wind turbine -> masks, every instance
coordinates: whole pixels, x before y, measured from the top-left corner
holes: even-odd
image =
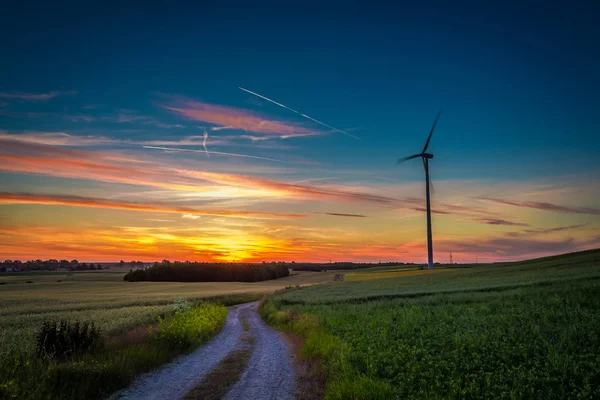
[[[409,160],[421,157],[423,162],[426,178],[426,200],[427,222],[427,233],[428,255],[428,269],[432,270],[434,268],[432,238],[431,219],[430,196],[430,188],[431,184],[429,176],[429,171],[428,160],[434,158],[433,154],[426,153],[434,130],[441,114],[441,109],[435,119],[427,140],[421,153],[398,159],[397,165]]]

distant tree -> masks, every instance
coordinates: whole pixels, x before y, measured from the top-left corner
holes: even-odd
[[[125,264],[125,261],[124,260],[120,260],[119,264],[122,268]]]
[[[75,259],[71,261],[71,265],[77,265],[79,264],[78,260]]]

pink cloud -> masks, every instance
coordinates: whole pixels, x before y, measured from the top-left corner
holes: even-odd
[[[162,107],[189,119],[200,121],[216,125],[238,129],[250,132],[272,135],[277,135],[284,138],[293,137],[318,135],[322,133],[316,130],[263,117],[246,110],[232,107],[222,106],[187,100],[182,100],[175,106],[169,106],[163,105]]]

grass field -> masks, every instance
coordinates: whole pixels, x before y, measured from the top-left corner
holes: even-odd
[[[90,320],[96,321],[104,333],[114,333],[133,325],[150,321],[156,316],[168,310],[175,299],[180,298],[195,300],[224,295],[247,294],[267,294],[291,285],[305,285],[333,280],[334,272],[301,272],[276,280],[252,283],[234,282],[187,283],[167,282],[123,282],[123,276],[127,270],[112,270],[99,272],[50,272],[6,273],[0,274],[0,337],[16,335],[21,338],[36,330],[44,320],[60,318]]]
[[[271,297],[263,308],[263,315],[271,323],[296,332],[305,339],[304,356],[319,358],[327,379],[326,398],[335,399],[361,398],[368,399],[415,398],[419,399],[532,398],[548,399],[571,398],[600,398],[600,250],[591,251],[523,262],[502,264],[441,267],[434,273],[403,268],[395,272],[389,269],[354,272],[346,275],[350,280],[295,290]]]
[[[87,360],[76,361],[96,365],[106,365],[105,370],[97,371],[93,369],[75,368],[73,363],[62,363],[58,369],[65,376],[59,379],[37,361],[35,355],[35,336],[44,322],[51,320],[87,321],[94,322],[108,342],[120,342],[120,337],[138,333],[134,328],[156,324],[158,317],[171,315],[175,299],[187,299],[191,304],[203,299],[215,299],[226,305],[255,300],[261,296],[289,286],[314,284],[332,280],[335,272],[301,272],[282,279],[253,283],[230,282],[192,283],[160,282],[124,282],[123,277],[127,269],[113,269],[109,271],[0,273],[0,397],[17,394],[15,398],[56,398],[56,393],[61,392],[64,398],[69,398],[69,392],[72,396],[89,398],[90,392],[117,388],[129,382],[135,372],[143,371],[167,361],[185,348],[174,350],[164,346],[164,350],[158,350],[156,341],[149,342],[145,336],[141,337],[143,343],[128,343],[127,349],[109,349]],[[169,327],[187,337],[192,334],[185,330],[185,325],[172,323],[163,326],[163,331],[169,332]],[[57,386],[57,379],[84,382],[78,386],[70,387]],[[203,338],[212,333],[217,324],[213,328],[203,328]],[[104,386],[93,377],[98,377],[111,382],[110,386]],[[192,321],[201,321],[200,315]]]

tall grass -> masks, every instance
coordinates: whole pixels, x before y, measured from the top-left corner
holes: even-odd
[[[68,359],[39,357],[28,348],[19,347],[19,338],[4,333],[2,350],[0,361],[0,398],[37,399],[68,399],[81,398],[90,399],[103,398],[112,392],[129,384],[137,374],[150,370],[170,360],[177,355],[187,352],[207,340],[222,328],[227,316],[225,305],[203,302],[160,318],[156,323],[147,327],[148,333],[133,341],[114,341],[98,350],[82,354],[74,353]]]

